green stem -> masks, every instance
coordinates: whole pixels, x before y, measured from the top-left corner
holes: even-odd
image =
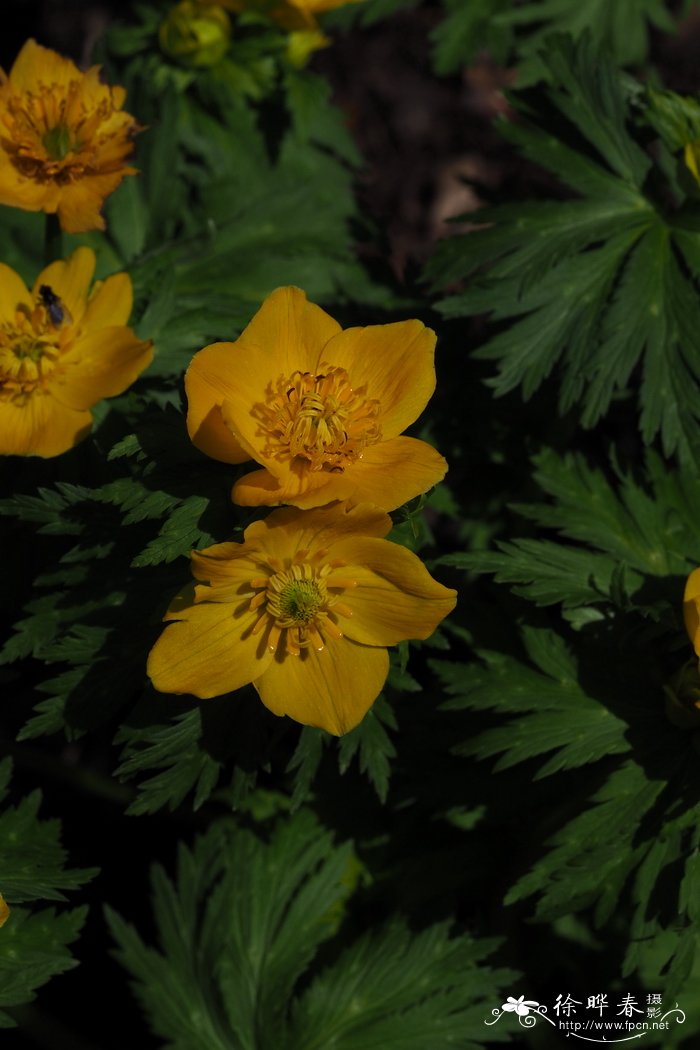
[[[45,218],[44,257],[44,265],[47,266],[52,262],[62,257],[62,233],[60,223],[57,214],[53,213],[46,213]]]

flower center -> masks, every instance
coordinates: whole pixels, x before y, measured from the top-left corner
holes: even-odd
[[[325,470],[341,472],[350,464],[361,458],[366,447],[381,440],[381,429],[377,419],[380,408],[379,400],[366,398],[366,385],[354,390],[347,372],[341,368],[322,365],[319,374],[297,371],[289,378],[281,377],[267,402],[256,406],[254,412],[260,421],[267,444],[265,450],[266,455],[281,458],[300,459],[308,463],[311,471]]]
[[[23,404],[34,391],[45,390],[49,376],[54,372],[60,358],[73,338],[73,332],[70,315],[57,296],[46,286],[42,286],[42,291],[33,309],[23,303],[16,309],[14,321],[0,323],[0,400]]]
[[[16,169],[25,177],[42,182],[52,181],[64,185],[96,171],[95,149],[100,143],[99,129],[112,115],[114,108],[108,99],[103,99],[89,110],[84,103],[80,82],[74,81],[66,86],[40,84],[36,90],[9,97],[0,129],[0,141]]]
[[[350,618],[352,610],[339,599],[343,591],[357,586],[353,579],[331,575],[345,563],[339,560],[324,562],[326,552],[322,550],[310,556],[308,550],[302,550],[284,563],[277,558],[270,558],[261,566],[267,573],[250,580],[251,591],[248,608],[261,612],[252,630],[253,636],[267,630],[267,648],[272,654],[283,648],[283,654],[298,657],[303,649],[324,650],[327,635],[336,640],[343,636],[337,622],[338,617]]]
[[[268,599],[268,609],[272,610],[274,606],[278,606],[279,611],[277,617],[280,622],[284,622],[288,626],[304,626],[313,621],[324,603],[325,596],[319,584],[315,579],[285,580],[282,573],[282,588],[276,601],[274,596]]]
[[[63,160],[73,147],[71,136],[68,128],[62,123],[51,128],[43,135],[42,142],[49,157],[55,160]]]

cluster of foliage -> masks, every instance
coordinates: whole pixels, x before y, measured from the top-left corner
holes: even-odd
[[[131,20],[112,25],[98,49],[106,80],[126,86],[129,111],[140,123],[133,175],[105,203],[106,231],[63,235],[63,247],[94,249],[100,278],[124,270],[133,282],[135,335],[155,344],[153,361],[128,391],[97,406],[91,437],[55,459],[5,457],[0,511],[6,546],[7,631],[0,662],[7,698],[3,737],[16,766],[0,762],[0,891],[11,911],[0,931],[0,1026],[18,1025],[38,1039],[55,1011],[52,1045],[112,1047],[145,1022],[156,1044],[180,1050],[469,1050],[525,1035],[525,1029],[483,1023],[511,992],[551,1003],[557,995],[659,993],[685,1010],[684,1024],[645,1040],[665,1048],[692,1046],[700,1025],[700,706],[700,680],[682,622],[683,584],[700,559],[700,102],[664,87],[649,71],[650,34],[672,33],[685,12],[657,0],[609,3],[445,1],[430,8],[435,26],[426,50],[435,76],[450,76],[484,51],[518,71],[509,114],[499,125],[504,150],[531,175],[535,200],[494,199],[434,249],[415,286],[367,270],[357,248],[381,237],[357,202],[356,179],[364,163],[326,79],[306,66],[268,3],[225,3],[234,30],[224,46],[194,62],[162,28],[174,4],[137,4]],[[236,338],[274,287],[297,284],[347,327],[420,317],[438,329],[438,391],[419,434],[441,447],[451,466],[446,483],[394,513],[391,540],[421,554],[435,577],[460,589],[459,609],[428,639],[395,647],[387,687],[358,727],[341,738],[269,714],[251,687],[207,701],[156,694],[144,671],[168,604],[187,579],[189,551],[241,536],[256,514],[229,501],[233,470],[196,450],[184,426],[183,372],[204,344]],[[44,215],[0,207],[3,259],[31,285],[43,265]],[[326,33],[390,24],[422,0],[364,0],[325,15]],[[100,983],[100,1014],[115,1013],[113,1034],[82,1006],[93,974]],[[38,816],[38,783],[45,789],[42,810],[62,820],[74,867],[67,867],[57,821]]]

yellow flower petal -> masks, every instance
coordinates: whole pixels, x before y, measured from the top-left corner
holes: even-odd
[[[318,306],[308,301],[304,292],[292,285],[274,290],[266,299],[242,334],[238,342],[245,353],[256,347],[264,351],[271,376],[288,375],[297,370],[314,370],[322,358],[324,348],[330,339],[342,330],[340,325]]]
[[[685,625],[689,638],[695,649],[696,654],[700,657],[700,615],[698,609],[700,602],[700,568],[694,570],[689,576],[685,585],[683,611]]]
[[[342,600],[353,615],[342,620],[342,630],[347,637],[367,645],[392,645],[406,639],[424,639],[430,636],[439,624],[452,610],[456,603],[456,592],[435,581],[417,556],[405,548],[381,539],[354,536],[338,542],[332,548],[332,557],[339,557],[346,563],[327,578],[328,587],[332,587],[334,578],[352,578],[357,585],[343,593]]]
[[[51,393],[64,405],[78,409],[91,407],[101,400],[119,394],[130,386],[151,361],[153,356],[152,343],[139,341],[128,327],[121,326],[103,329],[85,336],[77,341],[61,363],[61,369],[51,381]]]
[[[187,427],[190,438],[195,446],[211,458],[228,463],[242,463],[250,458],[225,424],[221,412],[221,404],[231,390],[235,374],[236,347],[234,343],[220,342],[205,347],[195,355],[185,375],[185,388],[188,402]]]
[[[315,726],[335,735],[347,733],[361,721],[381,691],[390,667],[386,649],[361,646],[343,638],[329,644],[322,652],[304,650],[299,657],[274,658],[262,676],[253,683],[266,707],[276,715],[288,715],[301,724]]]
[[[10,909],[1,894],[0,897],[0,927],[4,925],[8,918],[10,913]]]
[[[130,318],[133,302],[133,295],[131,279],[126,272],[112,275],[102,282],[98,282],[89,300],[82,320],[83,328],[86,332],[91,330],[104,328],[117,325],[126,325]]]
[[[92,425],[91,412],[66,408],[48,394],[35,394],[29,398],[25,404],[18,404],[9,400],[0,400],[0,455],[35,455],[46,458],[62,454],[73,447],[86,436]]]
[[[696,140],[685,144],[684,150],[684,159],[687,166],[691,172],[695,180],[700,184],[700,169],[698,165],[698,160],[700,156],[700,141]]]
[[[390,324],[347,329],[336,336],[328,345],[325,351],[328,361],[346,369],[352,376],[354,387],[366,384],[371,396],[380,400],[383,438],[388,439],[400,434],[421,414],[435,389],[434,353],[436,341],[436,334],[416,319]]]
[[[212,546],[202,551],[191,551],[192,570],[194,577],[205,586],[195,586],[194,593],[198,601],[238,603],[248,604],[252,593],[250,583],[252,579],[260,575],[259,563],[255,559],[255,545],[229,542]],[[178,618],[177,611],[170,607],[174,614],[168,613],[169,618]]]
[[[31,183],[2,158],[0,152],[0,205],[21,207],[23,210],[55,212],[57,204],[57,195],[54,191],[54,187],[36,183]]]
[[[35,90],[38,73],[44,83],[54,84],[58,87],[66,88],[72,80],[84,76],[73,61],[60,55],[54,51],[40,45],[33,39],[28,39],[16,58],[9,75],[9,80],[14,90],[20,92]]]
[[[348,483],[352,483],[354,499],[376,503],[389,510],[393,510],[438,484],[446,474],[448,467],[446,460],[431,446],[421,440],[404,436],[400,436],[367,448],[360,463],[350,465],[346,471]],[[302,506],[310,506],[307,501]]]
[[[106,224],[101,212],[105,200],[119,185],[126,174],[136,174],[135,169],[124,167],[120,172],[91,176],[82,182],[66,187],[63,191],[56,209],[62,229],[70,233],[75,233],[106,229]]]
[[[155,688],[162,692],[193,695],[205,700],[243,687],[263,673],[272,658],[261,637],[252,635],[251,630],[257,617],[244,606],[204,602],[178,611],[179,621],[168,625],[151,651],[147,664],[147,672]]]
[[[333,41],[316,27],[306,28],[294,30],[289,33],[286,51],[286,56],[291,65],[301,69],[306,65],[312,53],[318,50],[330,46]]]
[[[401,436],[366,449],[360,462],[352,464],[341,475],[323,471],[308,472],[301,466],[296,466],[278,479],[267,470],[258,470],[245,475],[233,485],[232,500],[241,506],[262,506],[290,504],[300,508],[315,508],[335,500],[352,499],[375,504],[391,511],[431,488],[444,478],[448,465],[439,453],[426,443],[417,439]]]
[[[276,477],[267,469],[258,470],[245,475],[234,484],[231,495],[234,502],[242,506],[281,506],[286,504],[309,507],[323,506],[332,501],[350,497],[354,492],[354,486],[342,477],[335,477],[325,472],[309,472],[304,467],[295,464],[290,471],[279,468],[280,478]]]
[[[21,277],[7,265],[0,263],[0,323],[14,324],[17,307],[21,304],[30,308],[33,304],[30,293]]]
[[[320,550],[334,548],[335,544],[359,533],[364,536],[381,538],[387,535],[392,526],[391,518],[378,507],[365,505],[335,504],[303,513],[295,508],[287,508],[275,511],[263,519],[253,523],[245,530],[244,537],[246,544],[251,544],[278,559],[292,558],[301,550],[307,550],[312,553]]]
[[[300,289],[288,287],[276,290],[268,297],[235,343],[220,342],[210,345],[195,355],[187,371],[185,383],[188,400],[187,431],[196,446],[214,458],[233,463],[243,462],[252,456],[243,450],[247,441],[260,451],[259,424],[251,414],[252,406],[265,399],[270,378],[315,367],[326,342],[340,330],[340,326],[321,309],[308,301]],[[241,425],[230,428],[232,440],[226,436],[219,411],[224,401],[235,402]]]

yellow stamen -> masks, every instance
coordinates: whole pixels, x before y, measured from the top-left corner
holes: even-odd
[[[73,324],[56,325],[48,307],[39,299],[33,309],[23,304],[16,309],[13,322],[0,323],[0,400],[24,403],[33,393],[46,391],[48,379],[59,366],[61,357],[69,348],[75,336]]]
[[[354,390],[345,369],[321,365],[319,374],[296,372],[289,378],[281,377],[273,394],[266,403],[255,406],[254,412],[267,439],[266,454],[281,459],[299,459],[308,463],[310,471],[341,472],[363,456],[365,448],[381,440],[381,428],[377,420],[381,406],[376,399],[366,399],[366,386]]]
[[[317,556],[305,549],[298,551],[283,565],[279,559],[271,558],[267,562],[271,572],[269,576],[257,576],[250,581],[251,595],[248,600],[248,609],[261,613],[250,631],[255,637],[268,628],[266,645],[270,653],[299,657],[303,649],[321,651],[325,648],[324,635],[336,640],[344,637],[334,618],[336,613],[347,618],[353,614],[348,606],[339,601],[339,595],[330,593],[329,588],[342,591],[357,586],[356,581],[346,576],[327,584],[327,578],[333,570],[334,563],[319,565]]]

